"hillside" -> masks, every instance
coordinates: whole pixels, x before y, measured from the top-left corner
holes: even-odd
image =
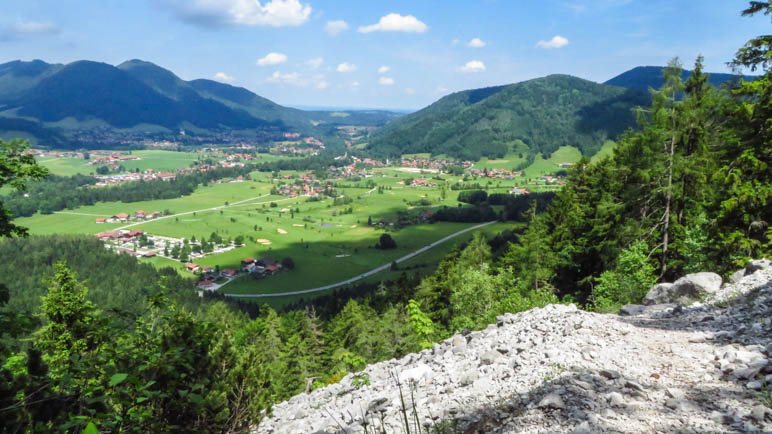
[[[422,153],[443,154],[476,160],[483,156],[500,158],[510,150],[538,153],[548,156],[561,146],[568,145],[578,147],[584,155],[591,155],[598,151],[606,139],[617,137],[622,132],[636,124],[631,108],[647,104],[647,96],[639,92],[600,84],[567,75],[551,75],[545,77],[510,85],[463,91],[452,94],[419,111],[403,117],[372,133],[368,149],[383,155],[396,155],[402,153]]]
[[[546,432],[769,432],[772,427],[772,413],[763,399],[762,384],[770,381],[772,349],[772,324],[769,319],[772,300],[772,272],[769,268],[752,273],[712,294],[706,304],[696,302],[685,308],[675,304],[639,306],[632,316],[604,315],[582,311],[571,305],[552,305],[515,314],[504,314],[484,330],[456,335],[424,351],[373,365],[334,384],[273,406],[273,415],[260,423],[257,433],[351,432],[454,432],[475,433]]]
[[[664,84],[663,73],[664,67],[656,66],[639,66],[616,76],[603,83],[603,84],[622,87],[642,92],[647,92],[651,89],[658,89]],[[714,86],[719,87],[723,84],[729,82],[739,79],[739,76],[725,73],[708,73],[709,77],[708,81]],[[681,76],[684,81],[691,75],[691,71],[684,70]],[[743,77],[746,81],[756,80],[757,76],[747,76]]]
[[[332,135],[336,125],[379,126],[400,115],[384,111],[348,111],[344,113],[299,110],[281,106],[246,89],[204,79],[184,81],[173,73],[150,62],[131,60],[116,66],[90,61],[79,61],[64,65],[56,65],[36,60],[30,62],[14,61],[0,65],[0,134],[14,132],[56,145],[67,146],[78,140],[73,130],[100,131],[115,129],[129,130],[140,126],[142,131],[158,131],[173,135],[180,129],[186,129],[188,134],[242,131],[247,135],[258,133],[296,132],[322,137]]]

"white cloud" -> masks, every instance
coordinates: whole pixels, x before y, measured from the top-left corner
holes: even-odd
[[[24,34],[50,34],[59,33],[60,29],[53,24],[49,22],[23,21],[18,21],[13,25],[12,29],[15,33]]]
[[[391,68],[388,66],[382,66],[377,70],[378,74],[384,74],[390,71]]]
[[[459,39],[454,39],[451,41],[451,45],[455,46],[459,44]]]
[[[226,82],[232,82],[234,81],[234,77],[227,74],[228,73],[222,72],[217,72],[214,76],[215,80]]]
[[[424,33],[429,27],[412,15],[403,16],[395,13],[390,13],[380,18],[378,23],[366,26],[360,26],[358,30],[361,33],[368,33],[378,31],[389,31],[415,33]]]
[[[322,57],[317,57],[319,58],[314,58],[310,59],[305,62],[307,66],[308,66],[312,69],[317,69],[322,65],[324,61]]]
[[[445,94],[450,91],[443,85],[438,85],[436,89],[435,88],[435,93],[440,94]]]
[[[468,62],[459,69],[464,72],[482,72],[486,70],[486,65],[481,61],[477,60],[473,60]]]
[[[547,49],[560,48],[569,44],[568,39],[559,35],[557,35],[548,41],[541,40],[535,45],[538,47]]]
[[[349,28],[349,25],[343,20],[335,20],[333,21],[327,21],[325,27],[325,31],[332,36],[335,36]]]
[[[257,65],[262,66],[268,66],[277,65],[283,63],[287,61],[287,55],[280,53],[272,52],[257,61]]]
[[[355,88],[360,86],[360,83],[357,81],[355,81],[351,83],[352,87],[356,87]]]
[[[220,27],[228,25],[265,26],[277,27],[301,25],[308,21],[312,11],[312,7],[297,0],[271,0],[267,1],[253,0],[155,0],[158,4],[172,10],[178,19],[193,24],[208,27]]]
[[[266,80],[270,82],[281,83],[303,86],[303,82],[300,80],[300,76],[297,72],[289,73],[281,73],[280,71],[276,71]]]
[[[318,74],[311,77],[308,77],[296,72],[287,73],[283,73],[279,71],[275,71],[271,76],[267,77],[266,82],[285,84],[302,87],[306,87],[310,86],[316,89],[325,89],[330,85],[325,79],[325,74]]]
[[[338,73],[339,72],[343,73],[352,72],[358,69],[356,65],[344,62],[344,63],[339,64],[336,69]]]
[[[469,47],[476,48],[480,48],[484,47],[488,44],[487,43],[479,38],[472,38],[466,45]]]
[[[379,84],[382,85],[389,86],[395,84],[395,80],[392,78],[383,76],[379,78]]]
[[[405,88],[405,93],[408,95],[413,95],[415,94],[415,90],[411,88]]]

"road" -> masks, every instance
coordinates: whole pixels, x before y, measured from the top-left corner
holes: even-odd
[[[353,283],[357,281],[388,269],[392,266],[390,262],[367,272],[341,282],[310,289],[296,291],[266,294],[223,294],[227,297],[261,298],[266,297],[273,297],[299,295],[317,292]],[[496,220],[484,223],[461,230],[429,244],[396,260],[397,264],[414,257],[436,246],[464,233],[478,229],[496,222]]]

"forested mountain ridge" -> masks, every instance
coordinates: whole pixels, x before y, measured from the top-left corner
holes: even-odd
[[[568,145],[577,147],[586,155],[593,155],[607,138],[615,138],[625,130],[635,125],[635,118],[631,108],[647,104],[649,98],[646,94],[617,87],[604,85],[567,75],[552,75],[510,85],[456,92],[419,111],[396,120],[371,134],[368,149],[377,154],[393,156],[402,153],[422,153],[443,154],[475,160],[482,156],[501,157],[511,150],[549,155],[560,147]]]
[[[604,84],[622,87],[643,92],[647,92],[651,89],[659,89],[664,83],[663,72],[666,67],[656,66],[639,66],[618,75],[604,82]],[[737,82],[741,77],[738,75],[723,73],[707,73],[709,76],[709,83],[715,87],[719,87],[725,83]],[[683,69],[681,77],[684,81],[691,75],[692,71]],[[757,79],[757,76],[743,76],[744,81],[751,81]]]
[[[331,112],[299,110],[282,106],[259,96],[246,89],[204,79],[185,81],[171,72],[152,63],[134,59],[115,66],[104,63],[83,60],[64,65],[47,63],[39,60],[29,62],[13,61],[0,65],[0,131],[21,131],[37,138],[49,141],[48,145],[67,145],[67,130],[102,128],[130,129],[142,124],[145,130],[176,132],[179,128],[215,131],[250,130],[290,131],[323,137],[338,124],[377,126],[397,117],[397,113],[375,110],[347,111],[345,116]],[[66,129],[59,123],[67,119]]]

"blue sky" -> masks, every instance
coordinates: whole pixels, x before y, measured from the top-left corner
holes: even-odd
[[[638,65],[662,65],[676,55],[689,67],[699,53],[703,54],[708,71],[729,72],[725,64],[742,44],[753,36],[769,33],[769,17],[742,18],[739,13],[749,3],[744,0],[546,0],[532,3],[520,0],[388,0],[129,0],[3,0],[3,12],[0,16],[0,61],[40,59],[57,64],[86,59],[115,64],[134,58],[151,61],[187,79],[204,78],[215,79],[244,87],[284,105],[402,108],[418,109],[453,91],[516,82],[555,73],[565,73],[600,82]]]

